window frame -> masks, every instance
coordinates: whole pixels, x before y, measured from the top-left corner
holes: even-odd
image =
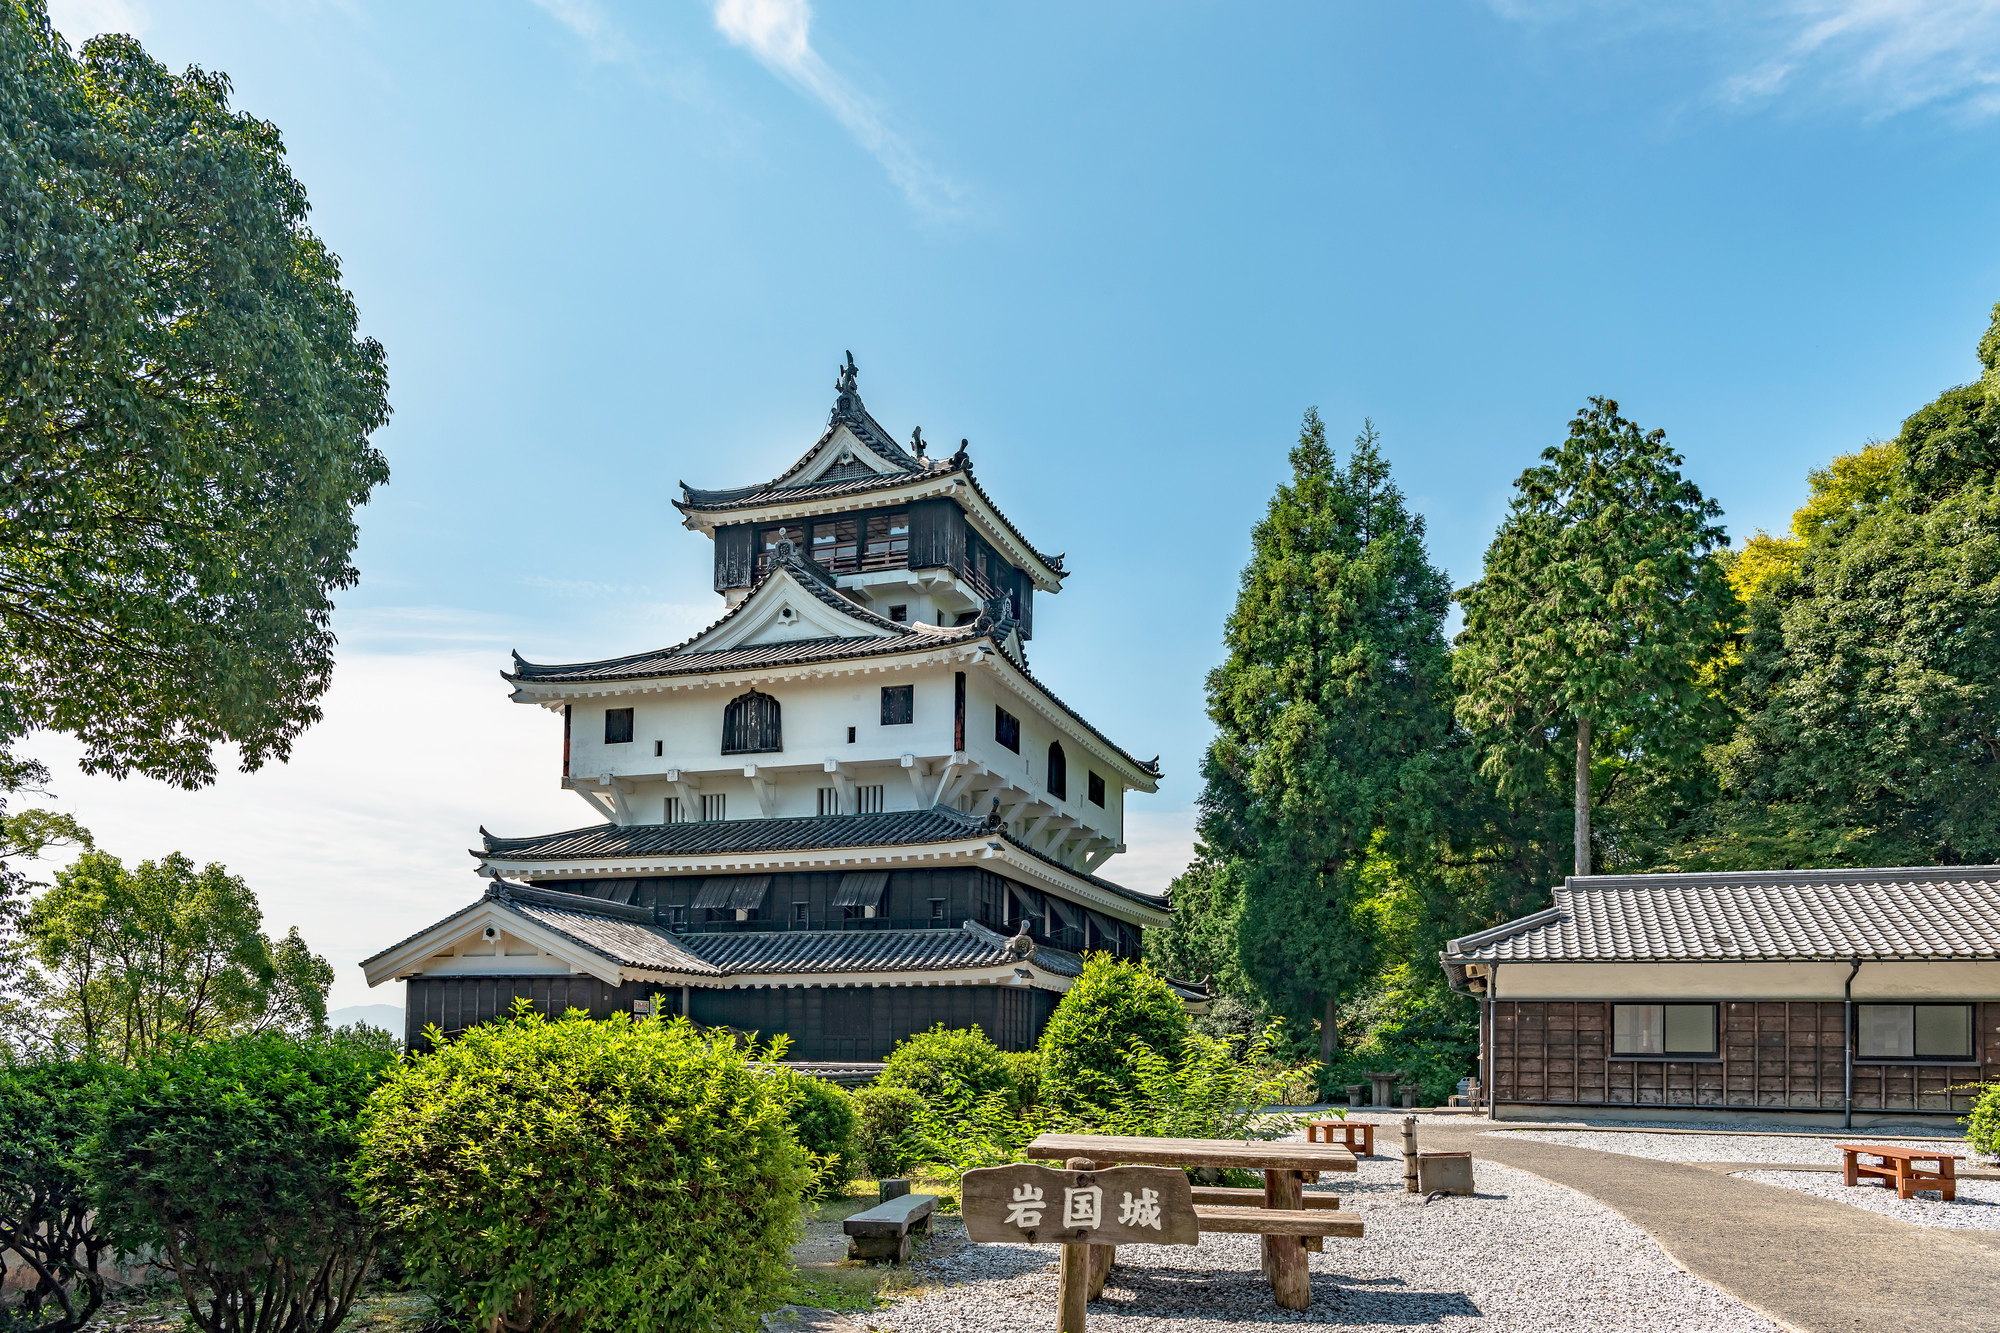
[[[1721,1003],[1713,1001],[1688,1001],[1680,999],[1655,999],[1608,1003],[1606,1039],[1608,1059],[1626,1061],[1679,1062],[1723,1062]],[[1616,1049],[1618,1008],[1643,1008],[1662,1009],[1660,1029],[1662,1048],[1659,1052],[1621,1052]],[[1666,1045],[1667,1016],[1664,1011],[1669,1008],[1707,1008],[1710,1016],[1710,1048],[1705,1051],[1673,1050]]]
[[[1968,1001],[1857,1002],[1853,1035],[1855,1063],[1873,1065],[1919,1064],[1938,1066],[1980,1064],[1977,1003]],[[1916,1052],[1915,1029],[1915,1009],[1955,1009],[1965,1012],[1968,1043],[1968,1054],[1947,1056],[1921,1054]],[[1861,1009],[1898,1008],[1911,1010],[1911,1055],[1868,1055],[1862,1053],[1862,1037],[1864,1030]]]

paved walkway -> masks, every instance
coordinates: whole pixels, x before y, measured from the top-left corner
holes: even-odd
[[[1939,1330],[2000,1330],[2000,1232],[1920,1228],[1837,1202],[1739,1179],[1695,1166],[1550,1144],[1515,1135],[1483,1136],[1491,1122],[1420,1126],[1420,1145],[1427,1150],[1461,1150],[1571,1188],[1602,1202],[1647,1231],[1683,1269],[1798,1333],[1935,1333]],[[1377,1133],[1377,1151],[1401,1152],[1396,1138]]]

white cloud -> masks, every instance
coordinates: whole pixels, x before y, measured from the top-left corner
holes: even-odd
[[[135,0],[50,0],[48,8],[52,24],[68,41],[74,50],[91,37],[106,33],[117,33],[143,36],[150,24],[146,8]]]
[[[1548,25],[1587,18],[1595,25],[1656,29],[1667,26],[1703,34],[1723,46],[1726,73],[1711,90],[1718,101],[1739,106],[1764,105],[1784,95],[1861,106],[1871,115],[1888,115],[1924,106],[1940,106],[1973,120],[2000,113],[2000,0],[1758,0],[1725,6],[1709,0],[1660,0],[1639,6],[1627,0],[1489,0],[1503,18]]]
[[[811,7],[806,0],[713,0],[715,27],[733,44],[745,48],[774,73],[821,102],[866,151],[871,152],[918,212],[940,220],[959,214],[964,188],[926,163],[888,122],[880,108],[835,72],[810,44]]]
[[[1193,859],[1197,813],[1193,811],[1150,812],[1128,804],[1124,819],[1127,852],[1114,858],[1099,872],[1114,882],[1149,893],[1162,893]]]

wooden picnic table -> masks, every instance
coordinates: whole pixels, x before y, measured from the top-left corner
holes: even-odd
[[[1309,1239],[1319,1241],[1327,1235],[1357,1237],[1363,1234],[1362,1222],[1339,1217],[1337,1208],[1305,1208],[1302,1185],[1323,1171],[1357,1171],[1356,1155],[1344,1144],[1045,1134],[1026,1146],[1025,1155],[1034,1160],[1091,1158],[1099,1169],[1125,1164],[1260,1170],[1264,1180],[1262,1207],[1233,1206],[1237,1201],[1196,1204],[1195,1214],[1203,1232],[1261,1235],[1264,1268],[1280,1308],[1303,1310],[1311,1303],[1306,1257]],[[1111,1265],[1110,1247],[1091,1246],[1107,1253],[1092,1256],[1090,1285],[1094,1293],[1101,1290],[1102,1275]],[[1223,1192],[1203,1190],[1214,1198]]]
[[[1308,1142],[1332,1142],[1337,1131],[1351,1152],[1371,1158],[1374,1154],[1374,1123],[1362,1121],[1329,1119],[1309,1121],[1306,1126]]]
[[[1955,1162],[1963,1159],[1963,1155],[1915,1149],[1862,1144],[1837,1144],[1844,1155],[1844,1183],[1855,1187],[1863,1176],[1879,1180],[1882,1186],[1895,1188],[1899,1199],[1910,1199],[1916,1190],[1938,1189],[1944,1202],[1955,1201]],[[1926,1171],[1916,1166],[1915,1162],[1936,1162],[1935,1169]],[[1862,1162],[1861,1157],[1876,1157],[1877,1163]]]

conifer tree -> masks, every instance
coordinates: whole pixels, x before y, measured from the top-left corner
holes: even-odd
[[[1369,423],[1344,467],[1337,463],[1316,410],[1307,413],[1291,462],[1294,477],[1279,487],[1253,537],[1253,549],[1226,632],[1227,658],[1207,679],[1209,711],[1218,733],[1205,758],[1202,835],[1211,850],[1233,862],[1239,894],[1237,944],[1242,966],[1270,1005],[1295,1017],[1320,1016],[1322,1056],[1331,1056],[1336,1002],[1368,977],[1373,953],[1358,871],[1374,831],[1401,818],[1412,766],[1425,763],[1449,729],[1449,663],[1442,625],[1449,606],[1449,582],[1427,559],[1422,518],[1408,511]]]
[[[1453,659],[1458,717],[1484,745],[1482,771],[1504,792],[1546,782],[1563,749],[1574,751],[1574,873],[1591,873],[1592,737],[1615,735],[1622,750],[1665,768],[1696,762],[1719,710],[1703,686],[1705,674],[1723,651],[1739,611],[1715,552],[1726,543],[1718,506],[1678,471],[1682,461],[1659,431],[1646,432],[1619,416],[1616,401],[1593,397],[1570,423],[1569,437],[1516,480],[1517,494],[1486,556],[1483,579],[1459,593],[1466,623]]]

